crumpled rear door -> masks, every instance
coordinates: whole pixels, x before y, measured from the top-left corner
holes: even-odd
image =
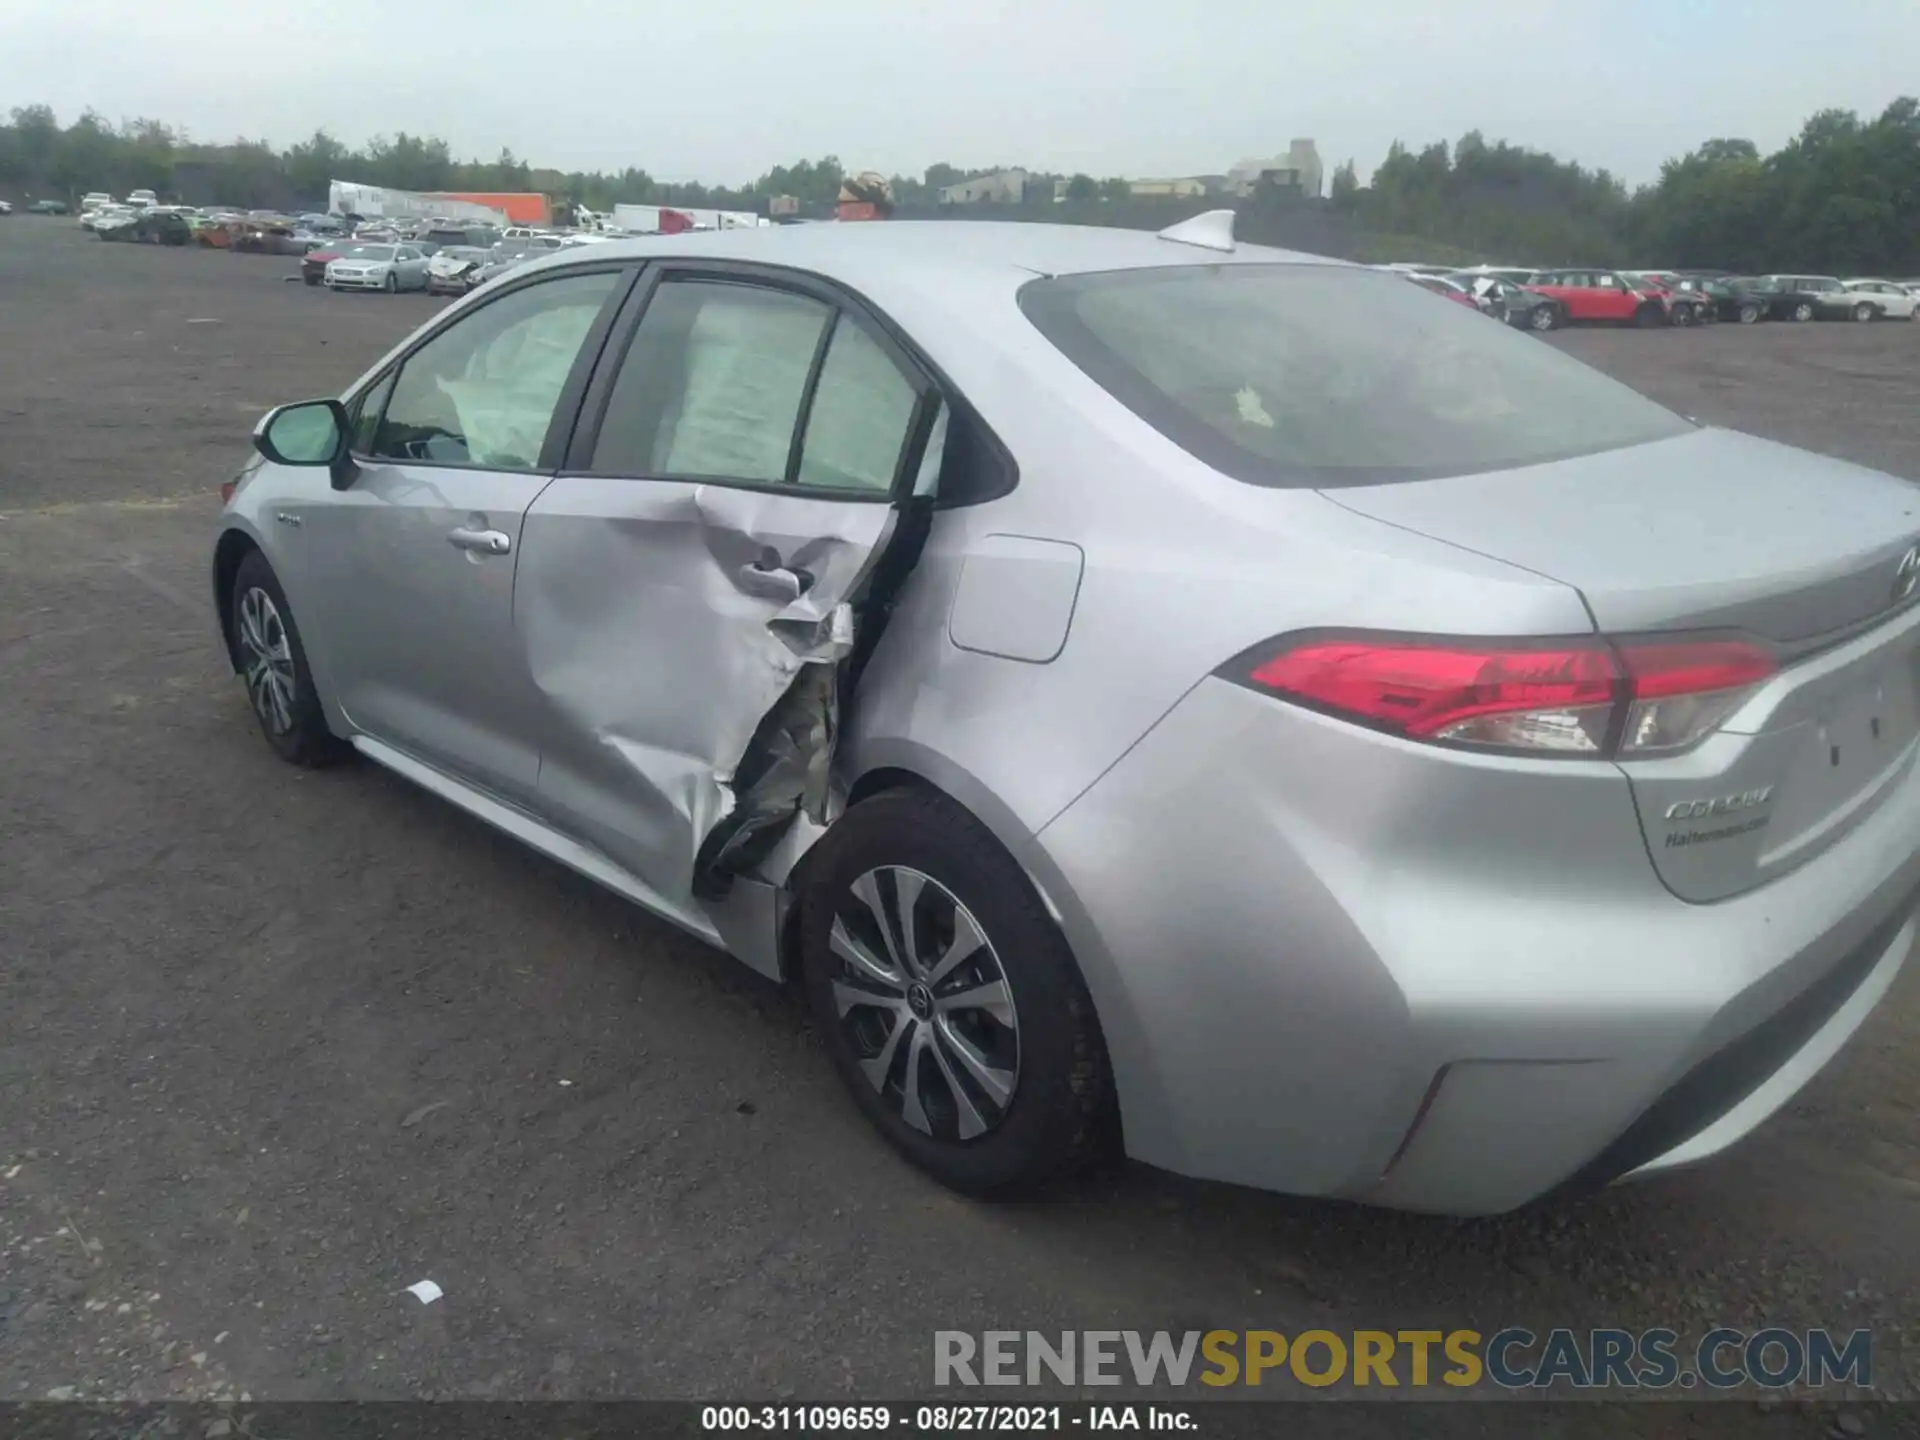
[[[569,475],[553,482],[527,514],[515,606],[534,684],[551,708],[538,780],[542,804],[570,829],[645,881],[671,907],[715,894],[802,810],[822,807],[838,714],[837,674],[855,639],[854,598],[894,529],[897,511],[890,506],[676,481],[631,482]]]

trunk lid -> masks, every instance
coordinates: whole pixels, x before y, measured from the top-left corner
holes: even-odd
[[[1887,475],[1732,432],[1703,430],[1674,439],[1551,464],[1421,482],[1333,490],[1326,498],[1361,514],[1535,571],[1577,588],[1602,632],[1738,630],[1774,643],[1784,668],[1705,741],[1677,757],[1626,761],[1652,863],[1677,896],[1702,903],[1740,893],[1813,858],[1872,812],[1914,762],[1920,736],[1920,617],[1914,547],[1920,528],[1920,489]]]
[[[1426,481],[1326,490],[1327,498],[1359,513],[1517,565],[1573,586],[1582,593],[1601,631],[1611,632],[1734,627],[1786,645],[1844,631],[1890,609],[1896,566],[1920,533],[1920,489],[1888,475],[1730,431],[1704,429],[1677,438],[1548,464]]]

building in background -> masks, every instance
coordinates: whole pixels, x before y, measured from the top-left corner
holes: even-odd
[[[1136,198],[1163,199],[1188,199],[1202,197],[1209,193],[1205,178],[1196,176],[1170,178],[1133,180],[1128,182],[1131,195]]]
[[[1231,194],[1242,197],[1249,197],[1266,190],[1290,190],[1315,199],[1323,194],[1323,166],[1312,138],[1293,139],[1285,153],[1264,159],[1247,159],[1232,167],[1226,178]]]
[[[1023,201],[1029,173],[1022,167],[978,176],[941,188],[939,192],[940,203],[944,205],[988,204],[1019,204]]]

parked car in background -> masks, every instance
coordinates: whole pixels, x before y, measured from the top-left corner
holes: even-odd
[[[125,202],[130,208],[146,209],[159,205],[157,193],[151,189],[136,189],[129,192]]]
[[[1559,328],[1566,322],[1561,302],[1550,296],[1490,272],[1459,272],[1447,278],[1468,287],[1486,313],[1516,328],[1544,332]]]
[[[489,249],[501,240],[502,234],[491,227],[477,226],[471,227],[437,226],[425,231],[416,242],[430,255],[448,247],[457,247]]]
[[[63,201],[52,199],[42,199],[31,203],[26,209],[29,214],[56,216],[66,216],[69,212],[69,206]]]
[[[1770,292],[1770,313],[1777,317],[1803,323],[1819,319],[1843,319],[1870,320],[1874,318],[1874,305],[1852,294],[1838,277],[1788,274],[1772,274],[1764,277]]]
[[[301,259],[301,278],[308,286],[319,286],[324,282],[326,266],[340,257],[355,242],[348,240],[335,240],[310,249]]]
[[[333,290],[369,290],[393,293],[404,290],[426,290],[428,258],[413,244],[389,244],[353,244],[344,249],[339,258],[329,263],[324,273],[325,284]]]
[[[1896,282],[1878,279],[1855,279],[1843,282],[1849,291],[1864,298],[1876,308],[1875,318],[1914,320],[1920,318],[1920,299],[1906,286]]]
[[[1674,286],[1677,290],[1698,295],[1711,307],[1716,318],[1751,325],[1767,317],[1769,303],[1767,295],[1754,289],[1758,282],[1716,272],[1676,272]]]
[[[476,278],[476,284],[482,284],[535,259],[543,258],[546,253],[543,249],[519,248],[525,244],[524,240],[514,241],[504,241],[493,249],[486,261],[479,267]]]
[[[1907,481],[1679,416],[1586,365],[1371,270],[1239,245],[1216,215],[1167,232],[962,222],[768,229],[603,245],[541,260],[431,320],[346,389],[263,416],[251,461],[227,482],[206,578],[225,653],[272,752],[295,766],[358,753],[803,994],[824,1053],[878,1134],[943,1183],[973,1194],[1032,1190],[1122,1144],[1139,1161],[1211,1180],[1452,1214],[1483,1214],[1704,1161],[1779,1113],[1902,984],[1920,884],[1919,517]],[[258,775],[263,801],[232,819],[230,845],[263,845],[299,823]]]
[[[1551,297],[1561,304],[1564,317],[1573,323],[1609,323],[1654,326],[1669,323],[1669,310],[1659,295],[1634,287],[1620,271],[1575,267],[1538,273],[1529,279],[1526,287]]]
[[[427,266],[427,290],[433,294],[462,294],[482,283],[481,273],[491,256],[490,249],[473,246],[446,246],[430,257]]]
[[[80,209],[82,213],[116,204],[113,196],[105,192],[88,192],[82,196],[80,203]]]
[[[1629,285],[1658,299],[1665,310],[1668,324],[1681,327],[1718,322],[1718,311],[1699,293],[1678,287],[1679,276],[1677,272],[1636,270],[1619,272]]]

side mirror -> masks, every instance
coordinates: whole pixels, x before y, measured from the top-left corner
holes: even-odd
[[[335,490],[348,488],[356,472],[349,451],[350,423],[344,406],[338,399],[323,399],[282,406],[270,411],[252,431],[253,446],[272,464],[294,467],[329,467]]]

